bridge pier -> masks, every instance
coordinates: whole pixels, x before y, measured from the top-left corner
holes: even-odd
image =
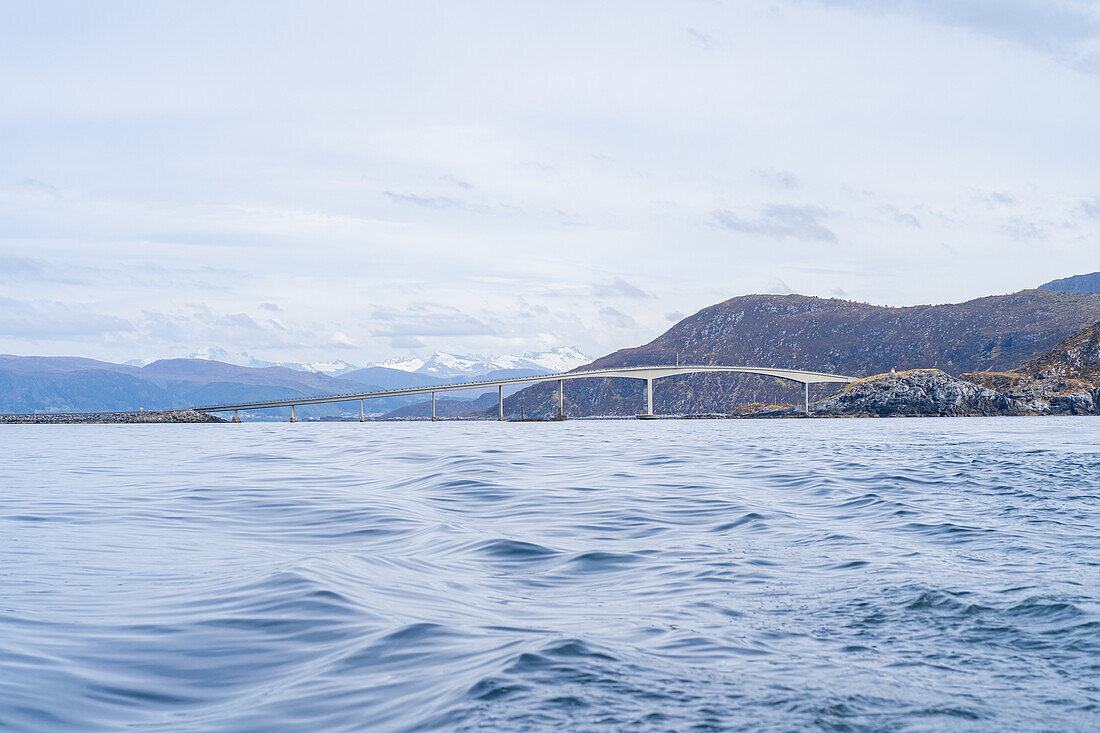
[[[431,396],[432,408],[432,412],[431,421],[437,421],[436,410],[436,393],[432,391]]]
[[[564,380],[559,380],[559,401],[558,420],[565,420],[564,407]]]
[[[803,383],[804,391],[804,412],[807,416],[810,414],[809,403],[809,382]]]
[[[240,423],[241,421],[239,417],[238,410],[233,410],[233,416],[231,422],[234,423]]]
[[[360,399],[360,415],[359,422],[365,422],[364,405],[364,400]]]
[[[498,385],[498,421],[504,421],[503,398],[503,385]]]
[[[295,415],[294,406],[293,403],[290,407],[291,411],[290,418],[290,422],[292,423],[296,422]]]
[[[654,419],[657,417],[653,409],[653,393],[654,387],[652,378],[645,378],[646,385],[645,388],[647,404],[647,408],[646,413],[637,416],[642,419]]]

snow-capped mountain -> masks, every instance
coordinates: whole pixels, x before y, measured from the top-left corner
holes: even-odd
[[[394,369],[402,371],[415,372],[419,370],[426,362],[422,359],[413,356],[411,357],[396,357],[383,361],[370,363],[366,367],[380,367]]]
[[[366,365],[423,374],[443,379],[469,379],[500,370],[521,370],[536,373],[554,373],[566,371],[590,362],[591,358],[570,347],[557,347],[547,351],[526,353],[522,355],[497,355],[489,356],[436,352],[426,359],[413,356],[400,356]],[[278,366],[300,371],[337,376],[360,368],[343,360],[322,361],[309,363],[268,361],[256,358],[245,352],[234,353],[215,347],[189,354],[187,358],[212,360],[237,365],[257,368]],[[124,363],[131,366],[143,367],[156,359],[133,359]]]
[[[420,373],[444,379],[459,378],[471,378],[502,370],[523,370],[538,373],[552,373],[566,371],[590,362],[591,358],[570,347],[559,347],[543,352],[529,352],[522,355],[497,355],[489,356],[436,352],[426,360],[415,357],[398,357],[368,365]]]
[[[298,371],[336,376],[360,368],[343,360],[324,361],[312,363],[290,362],[278,362],[259,359],[245,352],[233,353],[217,347],[212,347],[207,349],[189,354],[186,358],[210,360],[242,366],[257,368],[270,367],[283,367]],[[133,366],[144,366],[157,360],[153,359],[133,359],[124,363]]]
[[[552,372],[564,372],[592,362],[592,358],[571,347],[556,347],[548,351],[542,352],[531,352],[524,354],[522,358],[534,363]]]
[[[334,376],[354,371],[360,367],[341,359],[333,361],[319,361],[306,364],[296,361],[261,362],[255,359],[249,366],[284,366],[297,372],[311,372],[317,374],[326,374]]]

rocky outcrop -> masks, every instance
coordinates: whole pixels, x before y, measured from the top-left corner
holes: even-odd
[[[9,414],[0,414],[0,423],[11,424],[85,424],[118,423],[221,423],[226,421],[221,418],[193,410],[178,410],[125,412],[77,413]]]
[[[1011,398],[1026,404],[1033,411],[1048,414],[1071,415],[1100,415],[1100,323],[1096,323],[1060,343],[1049,351],[1014,370],[1006,372],[980,372],[964,375],[966,379],[999,391]]]
[[[815,403],[810,407],[813,414],[822,416],[982,416],[1035,414],[1025,404],[987,387],[951,376],[937,369],[920,369],[872,376],[849,384],[836,395]]]
[[[1080,294],[1095,294],[1100,293],[1100,271],[1086,274],[1072,276],[1051,281],[1039,286],[1039,289]]]

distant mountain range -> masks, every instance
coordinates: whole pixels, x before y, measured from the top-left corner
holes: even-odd
[[[485,358],[437,353],[411,370],[407,360],[405,370],[381,366],[358,368],[343,361],[312,364],[287,363],[278,365],[253,359],[246,354],[231,355],[213,349],[188,358],[119,364],[75,357],[32,357],[0,355],[0,412],[77,412],[170,409],[200,405],[349,393],[439,385],[476,379],[545,374],[588,361],[574,349],[557,349],[536,354]],[[366,406],[375,414],[383,414],[422,402],[423,396],[372,399]],[[337,403],[300,408],[300,417],[357,414],[358,405]],[[473,390],[448,394],[450,402],[469,404],[485,393]],[[258,411],[257,417],[277,419],[281,411]],[[458,414],[466,411],[449,405],[446,414]],[[213,358],[222,357],[250,363],[230,363]]]
[[[590,362],[591,358],[570,347],[558,347],[547,351],[526,353],[520,356],[510,355],[487,356],[436,352],[426,359],[414,357],[398,357],[384,361],[372,363],[367,367],[379,367],[414,373],[424,374],[443,379],[459,378],[470,379],[502,371],[526,372],[532,374],[564,372]]]
[[[411,373],[418,373],[444,379],[458,379],[466,380],[503,370],[522,371],[532,374],[562,372],[590,362],[591,358],[570,347],[558,347],[544,352],[529,352],[522,355],[497,355],[489,356],[436,352],[425,359],[414,356],[396,357],[383,361],[369,363],[361,367],[342,360],[309,363],[293,362],[274,362],[255,358],[246,352],[232,353],[220,348],[212,348],[190,354],[187,358],[213,361],[255,368],[281,367],[304,372],[338,376],[375,367]],[[153,363],[155,359],[134,359],[126,362],[126,366],[143,367]]]

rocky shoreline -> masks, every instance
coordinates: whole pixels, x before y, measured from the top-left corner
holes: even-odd
[[[188,409],[178,410],[144,411],[130,412],[68,413],[14,414],[0,414],[0,424],[103,424],[126,423],[136,424],[157,423],[223,423],[228,421],[218,417]]]

